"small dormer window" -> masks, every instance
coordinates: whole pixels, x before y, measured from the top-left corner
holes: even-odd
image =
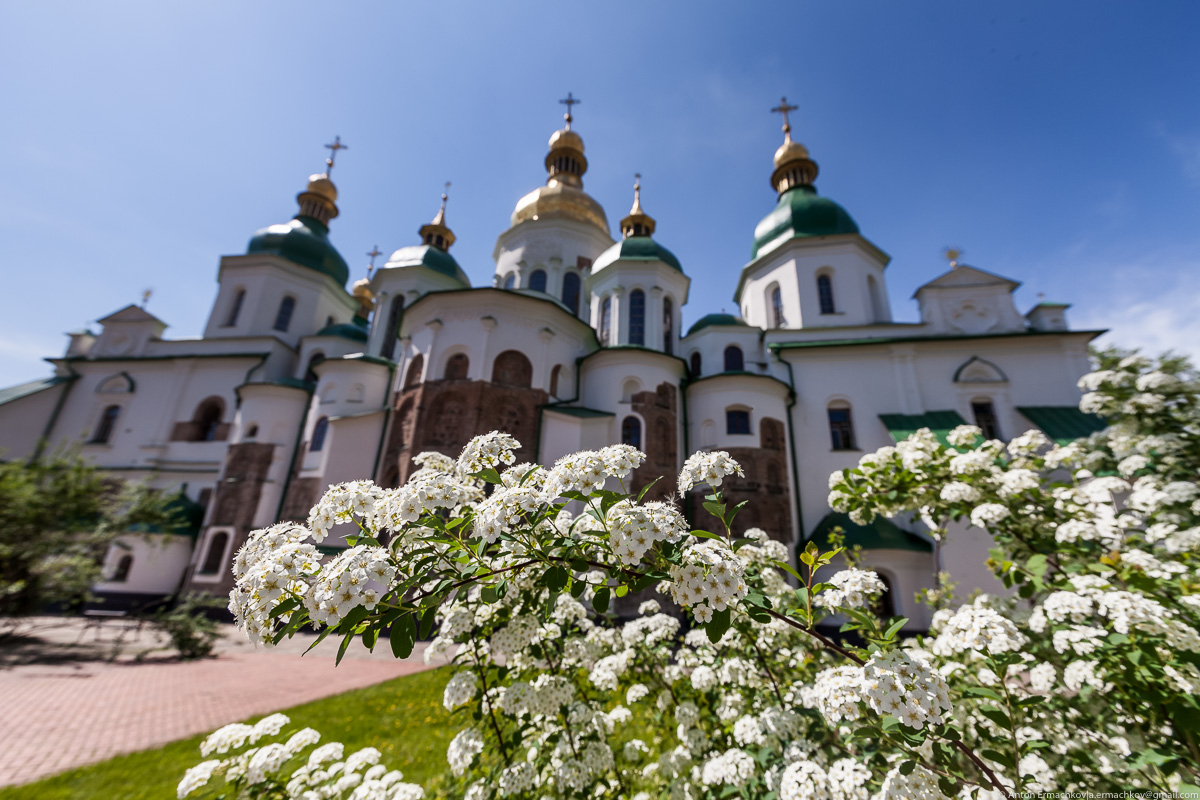
[[[434,236],[434,246],[440,249],[444,249],[444,238],[440,235]]]

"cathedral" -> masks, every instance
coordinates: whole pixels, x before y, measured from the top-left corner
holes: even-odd
[[[963,591],[999,588],[984,564],[991,542],[985,531],[963,527],[936,544],[918,520],[880,520],[862,527],[827,508],[827,477],[871,451],[927,426],[940,435],[965,422],[1005,440],[1034,427],[1063,442],[1095,430],[1098,421],[1079,412],[1076,380],[1089,369],[1088,342],[1102,332],[1069,330],[1065,304],[1041,302],[1022,315],[1011,297],[1019,282],[958,262],[915,290],[920,322],[893,322],[886,282],[889,256],[862,233],[847,209],[817,192],[818,165],[791,133],[783,100],[784,139],[769,171],[774,207],[764,191],[762,221],[746,234],[751,254],[731,289],[738,314],[708,313],[684,331],[680,322],[691,284],[684,265],[656,236],[656,220],[642,207],[638,185],[614,240],[605,209],[583,189],[589,165],[582,136],[573,128],[569,95],[564,125],[549,138],[545,182],[518,200],[495,244],[492,285],[473,287],[452,253],[455,238],[444,203],[415,239],[347,291],[350,269],[330,239],[339,194],[329,175],[341,141],[335,139],[326,172],[310,176],[293,219],[255,232],[244,253],[220,257],[215,300],[200,338],[164,339],[166,323],[134,304],[99,319],[100,330],[73,332],[50,377],[0,391],[0,458],[27,460],[73,445],[106,473],[169,490],[193,521],[186,530],[128,532],[111,546],[96,593],[117,607],[135,608],[179,591],[228,592],[232,557],[252,529],[305,516],[329,484],[363,478],[396,487],[414,470],[413,456],[432,449],[455,457],[472,435],[506,430],[524,444],[518,458],[550,465],[563,454],[625,441],[648,453],[633,482],[637,490],[663,475],[648,496],[668,498],[685,457],[698,450],[725,449],[742,464],[746,476],[726,483],[730,498],[748,502],[735,526],[761,528],[790,547],[840,528],[888,584],[892,612],[910,617],[912,629],[927,628],[929,612],[912,598],[947,570]],[[695,495],[678,499],[696,528],[714,525]]]

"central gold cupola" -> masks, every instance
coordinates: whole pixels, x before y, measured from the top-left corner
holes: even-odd
[[[567,219],[594,225],[609,234],[607,218],[600,204],[584,192],[582,178],[588,167],[583,140],[571,127],[573,122],[572,107],[581,102],[569,92],[567,98],[559,101],[568,107],[564,115],[565,127],[554,132],[548,141],[549,149],[544,162],[548,174],[546,185],[531,192],[519,200],[511,218],[513,227],[522,222],[546,219]]]

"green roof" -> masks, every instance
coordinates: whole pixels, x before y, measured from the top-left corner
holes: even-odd
[[[810,185],[800,185],[789,190],[780,196],[777,206],[756,227],[751,259],[757,258],[761,252],[771,249],[790,239],[843,234],[859,234],[859,228],[847,211],[834,201],[818,195],[816,189]]]
[[[774,350],[887,344],[988,339],[997,339],[1001,338],[1076,335],[1088,335],[1090,339],[1102,335],[1107,330],[1072,330],[1054,331],[1024,330],[1010,332],[971,334],[943,334],[922,336],[878,337],[832,340],[818,340],[768,343],[768,348]]]
[[[247,254],[263,253],[277,255],[296,264],[310,268],[329,276],[344,288],[349,276],[349,267],[328,239],[329,228],[318,220],[307,216],[299,215],[287,223],[269,226],[256,232],[248,244]]]
[[[340,323],[327,326],[318,331],[317,336],[336,336],[360,342],[366,342],[368,337],[368,333],[362,326],[352,323]]]
[[[813,541],[824,550],[830,548],[828,535],[836,526],[844,530],[844,542],[846,547],[860,546],[865,550],[889,549],[922,552],[932,552],[932,543],[914,533],[903,530],[889,519],[878,516],[869,525],[860,525],[853,522],[847,513],[831,512],[820,521],[807,541]]]
[[[45,390],[69,381],[72,378],[55,376],[49,378],[41,379],[6,388],[0,390],[0,405],[14,401],[19,399]]]
[[[1065,445],[1104,429],[1107,425],[1101,417],[1083,412],[1074,406],[1018,406],[1017,410],[1036,425],[1058,444]]]
[[[583,418],[614,417],[616,413],[583,407],[561,406],[547,406],[545,410],[563,413],[572,416]]]
[[[430,245],[416,245],[402,248],[394,252],[386,264],[385,268],[400,268],[412,266],[424,266],[446,276],[459,281],[465,286],[469,286],[470,282],[458,263],[447,251]]]
[[[617,261],[660,261],[664,263],[678,271],[683,272],[681,265],[675,255],[648,236],[630,236],[619,241],[603,252],[596,260],[592,268],[593,273]]]
[[[955,411],[950,410],[933,411],[915,415],[897,414],[879,414],[880,418],[888,429],[893,438],[898,442],[906,438],[922,428],[929,428],[943,445],[950,446],[945,436],[957,426],[966,424],[965,420]]]
[[[704,328],[712,326],[730,326],[749,327],[747,323],[739,317],[731,314],[721,313],[713,313],[704,316],[692,325],[687,332],[688,336]]]

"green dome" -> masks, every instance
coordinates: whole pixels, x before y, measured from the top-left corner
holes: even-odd
[[[267,253],[279,256],[287,260],[330,276],[340,285],[344,287],[349,277],[349,269],[347,264],[328,239],[328,227],[316,219],[308,216],[298,216],[286,223],[269,226],[256,232],[248,244],[247,254]]]
[[[690,327],[687,334],[688,336],[704,328],[712,326],[734,326],[749,327],[745,321],[735,315],[723,313],[713,313],[704,316]]]
[[[781,196],[777,205],[756,227],[752,258],[757,258],[760,253],[793,238],[859,233],[859,228],[847,211],[834,201],[818,195],[815,188],[810,185],[800,185],[789,190]]]
[[[618,260],[631,261],[661,261],[669,266],[682,273],[682,267],[675,255],[648,236],[631,236],[621,240],[603,252],[596,260],[592,269],[593,273]]]
[[[425,266],[448,277],[458,280],[465,286],[469,286],[469,280],[455,259],[446,251],[430,245],[415,245],[401,248],[395,251],[384,266],[388,268],[393,268],[413,266]]]
[[[317,336],[336,336],[360,342],[366,342],[368,337],[368,333],[364,328],[357,324],[349,323],[340,323],[327,326],[318,331]]]

